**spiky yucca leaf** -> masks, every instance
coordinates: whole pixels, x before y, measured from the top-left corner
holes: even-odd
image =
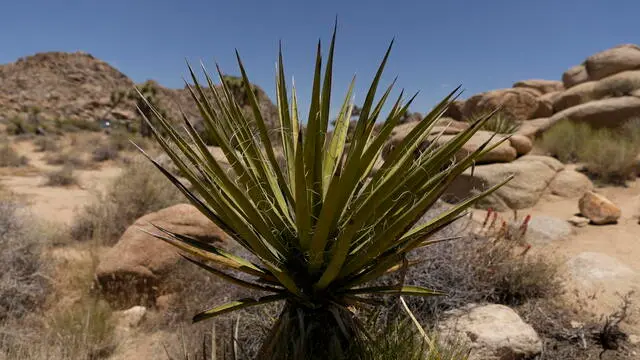
[[[405,285],[372,287],[365,284],[384,274],[402,267],[407,253],[417,247],[427,245],[430,236],[460,217],[473,202],[497,189],[498,185],[453,207],[426,224],[414,228],[417,221],[437,200],[452,181],[490,148],[488,142],[464,159],[454,163],[454,155],[492,115],[482,117],[443,146],[433,145],[416,157],[415,151],[459,92],[454,90],[424,118],[387,158],[386,162],[371,176],[382,148],[414,98],[406,100],[402,92],[383,119],[381,113],[394,84],[388,87],[379,100],[374,99],[391,49],[390,45],[369,88],[350,143],[345,142],[351,114],[352,83],[342,104],[332,137],[325,136],[328,131],[335,35],[335,28],[324,73],[320,44],[318,44],[309,113],[305,133],[301,131],[295,88],[288,94],[281,49],[277,65],[276,86],[280,136],[285,165],[280,167],[275,155],[277,151],[269,136],[267,128],[240,57],[237,60],[253,112],[250,118],[243,114],[224,81],[216,86],[205,71],[208,89],[204,88],[190,68],[193,84],[188,87],[211,136],[220,146],[230,163],[233,175],[224,170],[209,153],[204,143],[185,115],[186,135],[181,135],[159,112],[157,125],[152,127],[155,137],[193,187],[192,191],[155,161],[151,160],[185,195],[199,210],[260,261],[253,263],[196,239],[161,229],[157,236],[191,256],[189,260],[227,281],[269,293],[258,299],[244,299],[216,306],[194,316],[195,322],[237,309],[283,300],[299,309],[288,312],[293,318],[301,308],[313,311],[330,307],[332,314],[343,314],[350,306],[377,303],[374,296],[393,295],[433,296],[441,293],[425,288]],[[374,123],[384,120],[377,135],[373,132]],[[254,281],[242,280],[239,275],[253,277]],[[218,68],[220,80],[225,79]]]

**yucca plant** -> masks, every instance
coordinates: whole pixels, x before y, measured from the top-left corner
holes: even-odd
[[[345,143],[351,114],[354,78],[342,103],[332,136],[326,137],[330,117],[335,37],[334,28],[323,76],[321,46],[318,42],[310,106],[303,134],[295,87],[287,91],[281,49],[277,64],[276,85],[279,127],[285,164],[279,168],[275,149],[240,57],[236,51],[240,72],[253,112],[253,117],[245,117],[232,95],[219,68],[220,86],[216,85],[203,67],[207,86],[202,86],[190,65],[191,82],[187,86],[211,136],[222,149],[233,169],[233,174],[228,173],[214,159],[187,117],[183,116],[186,134],[182,135],[157,111],[155,125],[148,122],[159,143],[192,186],[192,191],[154,160],[148,157],[196,207],[257,259],[250,261],[209,243],[158,227],[156,236],[183,251],[188,260],[226,281],[265,293],[263,297],[242,299],[213,307],[194,316],[196,322],[240,309],[273,302],[284,302],[283,310],[261,349],[260,357],[268,359],[338,359],[355,346],[366,351],[366,336],[355,315],[359,307],[381,304],[379,296],[392,295],[435,296],[443,293],[426,288],[401,284],[390,286],[372,286],[371,282],[386,274],[410,266],[405,257],[410,250],[438,242],[430,236],[462,216],[471,204],[497,189],[499,185],[460,203],[425,224],[413,226],[436,201],[454,179],[490,148],[487,142],[463,160],[455,162],[453,157],[490,116],[477,121],[446,144],[439,147],[435,141],[416,158],[414,153],[447,107],[458,96],[458,88],[440,102],[406,137],[372,177],[372,169],[392,131],[415,97],[406,100],[401,91],[375,136],[372,131],[393,88],[393,82],[376,101],[376,92],[393,43],[389,46],[367,93],[351,142]]]
[[[520,122],[509,117],[500,111],[494,111],[493,114],[488,121],[485,122],[481,129],[482,130],[493,132],[499,134],[505,134],[510,135],[515,133],[521,126]],[[482,112],[473,115],[465,120],[470,123],[474,123],[483,118],[487,116],[490,112]]]

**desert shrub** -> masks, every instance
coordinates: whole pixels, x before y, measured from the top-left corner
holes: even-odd
[[[79,154],[69,151],[68,152],[56,153],[45,155],[44,159],[48,165],[63,165],[67,164],[75,168],[85,168],[89,165]]]
[[[576,123],[568,121],[561,121],[545,132],[540,140],[539,145],[549,154],[557,158],[564,163],[575,162],[579,160],[579,152],[584,143],[591,137],[591,129],[588,124],[582,123]]]
[[[622,184],[631,178],[635,175],[637,158],[640,153],[640,123],[637,122],[638,127],[626,126],[626,130],[618,131],[607,129],[600,129],[595,131],[588,144],[579,150],[578,157],[585,165],[585,170],[596,179],[608,183],[615,183]]]
[[[137,151],[136,147],[132,143],[132,141],[138,146],[143,149],[147,150],[156,145],[154,142],[149,139],[136,134],[121,130],[117,130],[110,133],[109,136],[108,143],[114,148],[119,151]]]
[[[5,196],[0,202],[0,323],[9,319],[18,319],[40,306],[45,300],[49,284],[46,280],[47,267],[41,256],[43,243],[42,238],[43,228],[34,224],[34,220],[21,213],[21,205]]]
[[[34,140],[35,150],[39,152],[49,152],[58,151],[59,149],[59,144],[57,140],[56,142],[56,139],[46,136],[41,136],[43,137],[38,137]]]
[[[460,307],[472,303],[499,303],[511,306],[518,305],[534,299],[554,297],[560,287],[560,279],[558,275],[558,264],[540,255],[530,254],[530,245],[523,241],[528,220],[512,221],[502,221],[495,212],[489,212],[487,220],[480,229],[473,229],[474,224],[469,219],[462,219],[454,226],[444,229],[436,238],[449,240],[423,248],[416,249],[409,260],[419,262],[407,271],[405,281],[445,291],[447,295],[427,298],[411,298],[407,299],[421,321],[430,324],[436,323],[444,311]],[[427,221],[434,215],[430,212],[424,215],[423,221]],[[397,276],[385,281],[397,281]]]
[[[575,298],[570,299],[538,300],[530,302],[515,309],[526,323],[530,324],[542,338],[543,344],[543,351],[540,358],[549,360],[584,359],[636,359],[638,348],[629,342],[628,327],[619,326],[623,324],[629,325],[636,323],[637,307],[631,300],[632,292],[625,294],[618,294],[620,301],[619,305],[608,315],[594,314],[589,308],[592,302],[598,302],[597,296],[576,294]]]
[[[138,218],[144,215],[167,207],[183,201],[183,197],[168,180],[147,162],[140,159],[136,159],[124,169],[122,173],[108,188],[105,193],[100,194],[96,202],[85,207],[76,217],[71,230],[72,237],[79,240],[84,240],[92,238],[98,239],[106,244],[113,244],[126,229]]]
[[[109,144],[113,147],[119,151],[132,150],[135,148],[130,142],[132,135],[126,132],[122,131],[114,131],[109,134]]]
[[[4,145],[0,145],[0,167],[17,167],[26,166],[29,162],[27,157],[19,155],[9,144],[8,141]]]
[[[96,121],[91,120],[73,119],[59,119],[54,120],[54,125],[56,129],[62,132],[68,132],[87,131],[96,132],[102,130],[99,123]]]
[[[18,117],[13,118],[9,119],[6,130],[9,135],[33,134],[36,132],[36,126],[23,119],[23,118]]]
[[[78,181],[74,173],[73,166],[69,164],[65,164],[62,168],[53,171],[47,174],[47,179],[46,186],[67,186],[74,185],[78,183]]]
[[[119,152],[117,148],[113,145],[109,143],[100,143],[92,150],[91,155],[92,160],[97,162],[101,162],[109,160],[113,160],[117,158]]]
[[[622,184],[635,174],[637,157],[640,153],[640,119],[627,122],[618,128],[594,128],[587,124],[562,121],[545,132],[540,142],[541,148],[551,155],[564,162],[576,162],[583,163],[587,173],[597,180],[607,183]]]

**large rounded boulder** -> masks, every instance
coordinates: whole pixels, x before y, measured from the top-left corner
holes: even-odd
[[[185,262],[180,256],[176,248],[145,232],[158,233],[153,224],[173,232],[197,238],[210,243],[224,242],[228,236],[193,206],[186,204],[179,204],[141,217],[125,231],[117,243],[100,258],[96,273],[96,279],[102,292],[107,300],[117,308],[126,308],[137,305],[151,306],[155,304],[155,299],[165,292],[170,292],[168,281],[172,273],[176,272],[180,266],[194,266]]]
[[[592,55],[586,59],[585,64],[590,80],[598,80],[617,73],[624,71],[636,69],[640,69],[640,47],[633,44],[624,44]]]
[[[623,44],[597,53],[590,56],[581,64],[573,67],[568,70],[563,74],[562,78],[565,88],[568,89],[574,86],[590,81],[596,81],[624,71],[640,69],[640,46],[632,44]]]
[[[554,111],[561,111],[571,107],[586,103],[592,101],[615,97],[632,96],[636,91],[640,90],[640,69],[633,71],[627,71],[621,72],[598,81],[589,81],[573,87],[557,95],[553,102],[553,107]]]
[[[494,148],[479,159],[477,163],[511,162],[519,156],[528,153],[532,147],[531,141],[520,136],[515,136],[514,138],[504,142]],[[449,121],[449,126],[434,126],[432,132],[421,145],[418,150],[423,150],[435,141],[439,145],[443,145],[455,137],[460,132],[468,127],[467,123],[455,121]],[[505,136],[497,135],[492,138],[494,134],[488,131],[477,131],[467,143],[466,142],[454,158],[458,159],[462,159],[474,151],[487,141],[492,145],[496,144]],[[416,125],[416,123],[408,123],[396,127],[393,131],[392,135],[382,152],[382,157],[384,160],[395,147],[400,145],[402,141]]]
[[[513,84],[513,88],[521,88],[532,89],[536,91],[541,95],[548,94],[546,93],[556,92],[564,90],[564,86],[561,81],[553,80],[533,79],[528,80],[520,81]]]
[[[454,203],[479,193],[501,182],[510,176],[514,176],[511,180],[493,193],[480,201],[477,206],[481,208],[490,208],[500,211],[528,208],[534,206],[545,192],[559,172],[564,169],[564,164],[553,158],[544,156],[526,155],[510,163],[481,165],[477,166],[473,169],[469,169],[455,179],[443,195],[443,200]]]
[[[500,106],[503,115],[514,120],[519,121],[550,116],[549,108],[539,99],[541,95],[539,91],[531,88],[523,87],[494,90],[474,95],[465,101],[462,113],[464,117],[471,117],[493,111]]]
[[[571,121],[587,123],[594,127],[617,127],[637,118],[640,113],[640,98],[633,96],[622,96],[624,97],[610,98],[593,101],[569,108],[553,115],[549,124],[553,124],[564,119]]]

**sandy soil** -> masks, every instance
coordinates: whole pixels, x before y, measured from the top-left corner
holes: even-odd
[[[47,154],[43,152],[36,152],[32,143],[27,141],[14,143],[14,149],[20,154],[28,157],[31,170],[26,172],[19,169],[13,171],[4,171],[0,176],[0,183],[7,189],[26,200],[32,213],[37,216],[58,223],[70,224],[76,210],[89,203],[94,199],[97,191],[102,191],[114,179],[120,174],[121,169],[113,164],[105,164],[94,170],[75,170],[80,185],[68,187],[54,187],[45,185],[47,173],[61,167],[49,165],[42,159]]]

